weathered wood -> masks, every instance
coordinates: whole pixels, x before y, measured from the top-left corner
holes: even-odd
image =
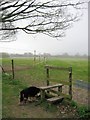
[[[5,72],[4,68],[0,65],[1,68],[3,73],[5,73]]]
[[[52,78],[50,76],[49,80],[52,81],[57,81],[55,80],[59,81],[60,84],[67,85],[69,86],[70,84],[68,78],[67,80],[63,80]]]
[[[65,71],[69,70],[69,68],[61,67],[54,66],[50,66],[46,65],[45,68],[48,69],[52,69],[63,70],[67,70]]]
[[[50,92],[51,92],[59,96],[60,96],[62,92],[51,89],[50,88]]]
[[[14,80],[14,75],[15,77],[14,72],[14,62],[12,58],[11,62],[12,60],[12,74]]]
[[[45,98],[45,91],[44,90],[40,90],[41,94],[41,100],[42,102]]]
[[[62,96],[58,96],[60,97],[53,97],[46,100],[50,103],[53,103],[59,101],[61,101],[65,98]]]
[[[36,60],[36,50],[34,50],[34,63]]]
[[[62,92],[62,87],[60,85],[58,88],[59,93]]]
[[[46,57],[44,55],[44,62],[46,65]]]
[[[70,82],[69,89],[69,94],[72,100],[72,66],[69,70],[69,84]]]
[[[45,99],[45,90],[47,90],[49,92],[49,90],[51,90],[52,88],[56,88],[57,87],[58,88],[58,87],[62,87],[63,85],[61,84],[52,85],[52,86],[44,86],[44,87],[39,87],[41,92],[41,101],[43,101]],[[58,93],[58,95],[61,95]],[[60,92],[60,91],[59,92]]]
[[[47,65],[45,66],[47,77],[47,86],[49,86],[49,79],[50,81],[49,76],[49,69],[63,70],[66,71],[64,70],[69,71],[69,79],[68,83],[66,82],[62,84],[67,85],[69,86],[69,90],[68,95],[69,93],[71,100],[72,98],[72,67],[68,67],[68,68],[63,67],[51,66]],[[58,87],[58,91],[62,92],[62,87]],[[45,89],[51,89],[49,88],[42,88]],[[62,83],[62,82],[61,81],[61,83]]]
[[[47,86],[49,86],[49,69],[47,67],[46,72],[47,76],[46,74],[47,77]]]
[[[61,87],[64,85],[62,84],[55,84],[57,85],[53,85],[41,87],[38,87],[43,90],[47,90],[52,88]]]

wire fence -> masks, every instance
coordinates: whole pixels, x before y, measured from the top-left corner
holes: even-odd
[[[20,58],[16,58],[12,59],[4,59],[2,60],[2,64],[0,66],[0,71],[4,72],[5,73],[11,74],[14,80],[15,76],[15,73],[19,71],[23,71],[30,70],[34,68],[36,68],[34,67],[41,64],[45,65],[46,63],[46,58],[38,58],[40,59],[36,58],[35,59],[31,58],[22,58],[24,59]]]

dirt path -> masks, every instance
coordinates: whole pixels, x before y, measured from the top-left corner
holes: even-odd
[[[79,104],[84,105],[88,105],[88,103],[89,94],[90,90],[89,92],[88,89],[84,89],[79,87],[73,86],[72,91],[73,89],[73,93],[71,94],[73,94],[73,98],[71,98]],[[68,93],[68,87],[66,86],[64,87],[63,88],[64,93]]]
[[[39,106],[35,106],[35,103],[31,103],[31,105],[29,102],[29,104],[21,106],[20,107],[17,103],[15,107],[14,105],[10,106],[9,110],[10,109],[13,107],[14,108],[13,112],[10,117],[17,118],[53,118],[54,116],[55,115],[51,112],[46,111],[44,108],[38,105]]]
[[[73,101],[74,99],[77,103],[81,104],[88,105],[89,93],[90,91],[86,90],[88,89],[84,89],[77,87],[73,86]]]

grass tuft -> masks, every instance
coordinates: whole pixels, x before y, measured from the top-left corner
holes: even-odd
[[[81,119],[82,118],[90,118],[90,107],[82,106],[81,106],[77,108],[77,111]]]

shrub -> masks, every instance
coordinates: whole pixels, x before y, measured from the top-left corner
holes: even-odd
[[[77,109],[77,111],[80,117],[83,118],[89,118],[90,116],[90,107],[84,106],[79,106]]]
[[[76,102],[72,100],[70,104],[71,106],[77,108],[77,103]]]

